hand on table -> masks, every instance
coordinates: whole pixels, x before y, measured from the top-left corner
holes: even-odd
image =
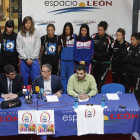
[[[86,94],[82,93],[83,94],[78,95],[78,98],[82,100],[85,100],[90,97]]]
[[[61,97],[61,92],[59,91],[54,94],[58,96],[56,97]]]
[[[1,97],[8,100],[11,100],[17,98],[19,96],[17,94],[9,93],[10,94],[5,94]]]

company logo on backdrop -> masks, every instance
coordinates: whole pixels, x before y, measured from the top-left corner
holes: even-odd
[[[31,123],[32,121],[32,115],[31,114],[27,112],[28,113],[24,113],[22,117],[22,121],[26,123]]]
[[[33,15],[31,15],[32,18],[36,24],[40,26],[43,25],[53,24],[56,23],[55,20],[35,20]]]
[[[44,2],[45,6],[49,6],[50,8],[50,6],[54,7],[54,8],[58,6],[63,6],[68,7],[70,8],[66,8],[55,10],[48,12],[49,13],[54,13],[54,15],[67,13],[74,12],[93,12],[93,9],[102,9],[97,7],[102,6],[112,6],[112,1],[103,0],[97,1],[90,1],[82,2],[78,2],[78,0],[76,1],[51,1],[47,0],[49,1],[46,1]]]
[[[56,22],[54,21],[49,21],[41,20],[39,21],[35,20],[35,23],[38,23],[36,24],[40,26],[43,25],[54,24]]]
[[[50,118],[50,114],[46,112],[45,112],[43,113],[42,113],[40,117],[40,121],[44,123],[51,123]]]
[[[81,26],[83,24],[89,24],[87,25],[92,24],[97,22],[94,20],[75,20],[72,22],[78,26]]]

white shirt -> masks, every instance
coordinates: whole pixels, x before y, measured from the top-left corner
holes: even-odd
[[[50,79],[49,80],[45,80],[44,78],[44,91],[48,94],[52,94],[51,85],[51,76],[50,74]]]
[[[71,39],[70,38],[70,36],[67,36],[67,40]]]

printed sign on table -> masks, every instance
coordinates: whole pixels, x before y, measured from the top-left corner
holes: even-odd
[[[37,128],[37,135],[51,135],[55,134],[55,130],[54,119],[54,110],[47,110],[43,111],[36,111],[36,118],[37,124],[36,122]]]
[[[36,134],[36,116],[34,115],[36,115],[35,111],[31,110],[33,111],[18,111],[18,134]]]

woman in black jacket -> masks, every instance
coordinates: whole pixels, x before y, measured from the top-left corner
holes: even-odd
[[[101,21],[98,25],[98,33],[93,34],[91,37],[93,38],[94,42],[94,55],[92,61],[93,67],[93,71],[96,82],[97,83],[98,93],[101,93],[101,88],[105,83],[105,78],[109,68],[110,64],[110,59],[112,54],[112,50],[111,46],[114,41],[114,39],[110,36],[107,34],[106,33],[107,28],[108,26],[107,22],[103,21]]]
[[[114,43],[112,44],[113,52],[111,65],[112,73],[112,77],[113,83],[119,83],[124,85],[123,67],[123,53],[125,49],[126,49],[129,44],[126,40],[125,42],[125,30],[121,28],[119,28],[116,33],[116,39]]]
[[[129,93],[129,90],[132,85],[134,88],[134,93],[138,102],[140,101],[140,50],[139,37],[137,33],[135,33],[131,35],[131,44],[127,47],[129,48],[125,49],[123,57],[124,63],[124,78],[125,92],[128,93]]]

